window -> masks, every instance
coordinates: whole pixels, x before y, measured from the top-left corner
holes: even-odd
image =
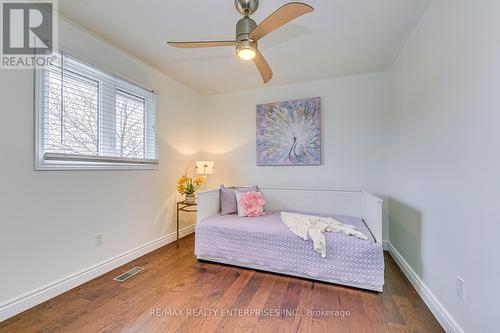
[[[116,77],[108,73],[61,52],[58,60],[46,69],[37,70],[36,79],[37,103],[37,126],[36,169],[137,168],[150,168],[158,163],[155,124],[156,120],[155,99],[153,93]]]

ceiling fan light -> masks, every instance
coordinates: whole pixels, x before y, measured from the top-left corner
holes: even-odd
[[[237,54],[240,59],[247,61],[249,61],[255,58],[256,54],[255,50],[254,50],[251,48],[243,48],[239,50]]]
[[[237,56],[241,59],[247,61],[254,59],[256,55],[257,51],[257,45],[254,41],[248,40],[242,40],[237,43],[236,50]]]

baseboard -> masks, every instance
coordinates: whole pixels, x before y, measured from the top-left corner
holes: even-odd
[[[451,315],[437,298],[411,267],[395,247],[389,242],[387,242],[387,247],[390,254],[412,285],[446,332],[451,333],[463,333],[464,331]]]
[[[384,241],[382,242],[383,248],[384,251],[389,251],[389,243],[388,241]]]
[[[176,239],[176,233],[175,232],[165,236],[119,255],[61,279],[14,298],[0,305],[0,322],[24,311],[48,300],[93,279],[125,264],[159,248],[175,241]],[[180,230],[180,236],[183,237],[193,233],[196,226],[192,225]]]

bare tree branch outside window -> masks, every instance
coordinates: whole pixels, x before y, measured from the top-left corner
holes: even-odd
[[[98,152],[98,106],[99,86],[97,82],[82,78],[75,75],[69,75],[65,74],[62,82],[60,73],[50,71],[48,77],[48,120],[46,138],[46,144],[48,149],[63,153],[89,155],[96,155]]]
[[[120,157],[135,158],[143,158],[145,154],[144,149],[144,121],[145,103],[144,99],[133,96],[124,92],[118,91],[116,97],[116,141],[117,147],[116,147]]]

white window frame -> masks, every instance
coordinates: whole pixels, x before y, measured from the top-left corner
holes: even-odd
[[[70,155],[51,153],[44,153],[44,95],[44,80],[47,70],[43,69],[34,69],[34,102],[35,110],[34,123],[35,136],[34,134],[35,170],[145,170],[157,170],[159,166],[158,133],[157,134],[158,116],[155,93],[152,92],[144,96],[144,91],[150,91],[150,90],[142,88],[126,80],[110,74],[109,75],[115,78],[115,90],[120,90],[138,97],[145,99],[148,110],[151,109],[154,114],[154,124],[148,124],[147,122],[151,118],[146,116],[144,126],[153,126],[153,133],[150,131],[145,131],[145,135],[153,136],[157,159],[153,160],[146,159],[142,160],[113,157],[100,157],[80,155]],[[103,106],[103,99],[102,92],[100,92],[99,101],[99,105]],[[76,57],[71,56],[84,64],[87,63]],[[108,71],[97,68],[104,73],[109,73]],[[151,148],[146,145],[145,149]]]

